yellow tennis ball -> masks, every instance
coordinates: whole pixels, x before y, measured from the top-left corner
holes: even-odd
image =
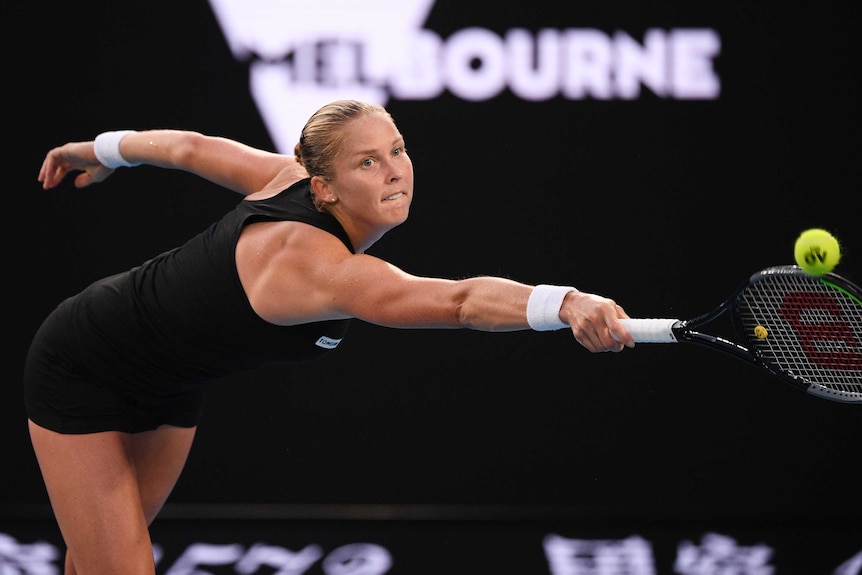
[[[758,325],[754,327],[754,332],[755,336],[759,339],[764,339],[768,336],[768,332],[766,328],[762,325]]]
[[[812,228],[802,232],[796,241],[794,252],[796,263],[808,273],[817,276],[830,272],[839,262],[841,254],[838,240],[829,231],[819,228]]]

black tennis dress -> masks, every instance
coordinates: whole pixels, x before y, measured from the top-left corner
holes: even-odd
[[[39,425],[62,433],[87,433],[110,430],[140,432],[168,424],[185,427],[196,426],[207,384],[225,375],[248,371],[271,363],[313,360],[334,349],[344,336],[350,320],[326,321],[286,327],[267,323],[254,312],[241,285],[235,262],[235,247],[244,225],[261,221],[300,221],[334,234],[353,252],[348,236],[334,217],[313,207],[309,179],[304,179],[269,199],[242,202],[220,220],[182,246],[166,252],[130,270],[98,281],[61,303],[42,323],[29,349],[24,372],[24,396],[28,417]]]

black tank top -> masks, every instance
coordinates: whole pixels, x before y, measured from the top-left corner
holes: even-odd
[[[251,222],[288,220],[307,223],[335,235],[354,253],[347,234],[334,217],[313,207],[309,180],[305,178],[271,198],[241,202],[221,219],[183,245],[160,255],[128,271],[95,283],[64,303],[70,305],[76,357],[87,378],[106,379],[135,393],[173,395],[225,375],[246,371],[272,363],[311,360],[335,348],[345,334],[350,320],[324,321],[292,326],[279,326],[266,322],[254,312],[241,285],[235,261],[235,250],[242,228]]]

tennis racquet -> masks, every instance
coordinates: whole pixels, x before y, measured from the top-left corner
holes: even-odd
[[[812,276],[794,264],[767,268],[755,273],[728,299],[712,311],[688,320],[674,319],[631,319],[621,320],[637,343],[691,343],[726,352],[733,356],[760,367],[796,388],[821,398],[847,403],[862,403],[862,291],[848,280],[834,273]],[[737,342],[698,331],[724,314],[729,314]]]

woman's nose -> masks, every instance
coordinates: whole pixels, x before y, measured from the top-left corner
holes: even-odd
[[[389,181],[397,181],[403,177],[403,169],[397,164],[391,161],[389,161],[387,165],[389,177]]]

